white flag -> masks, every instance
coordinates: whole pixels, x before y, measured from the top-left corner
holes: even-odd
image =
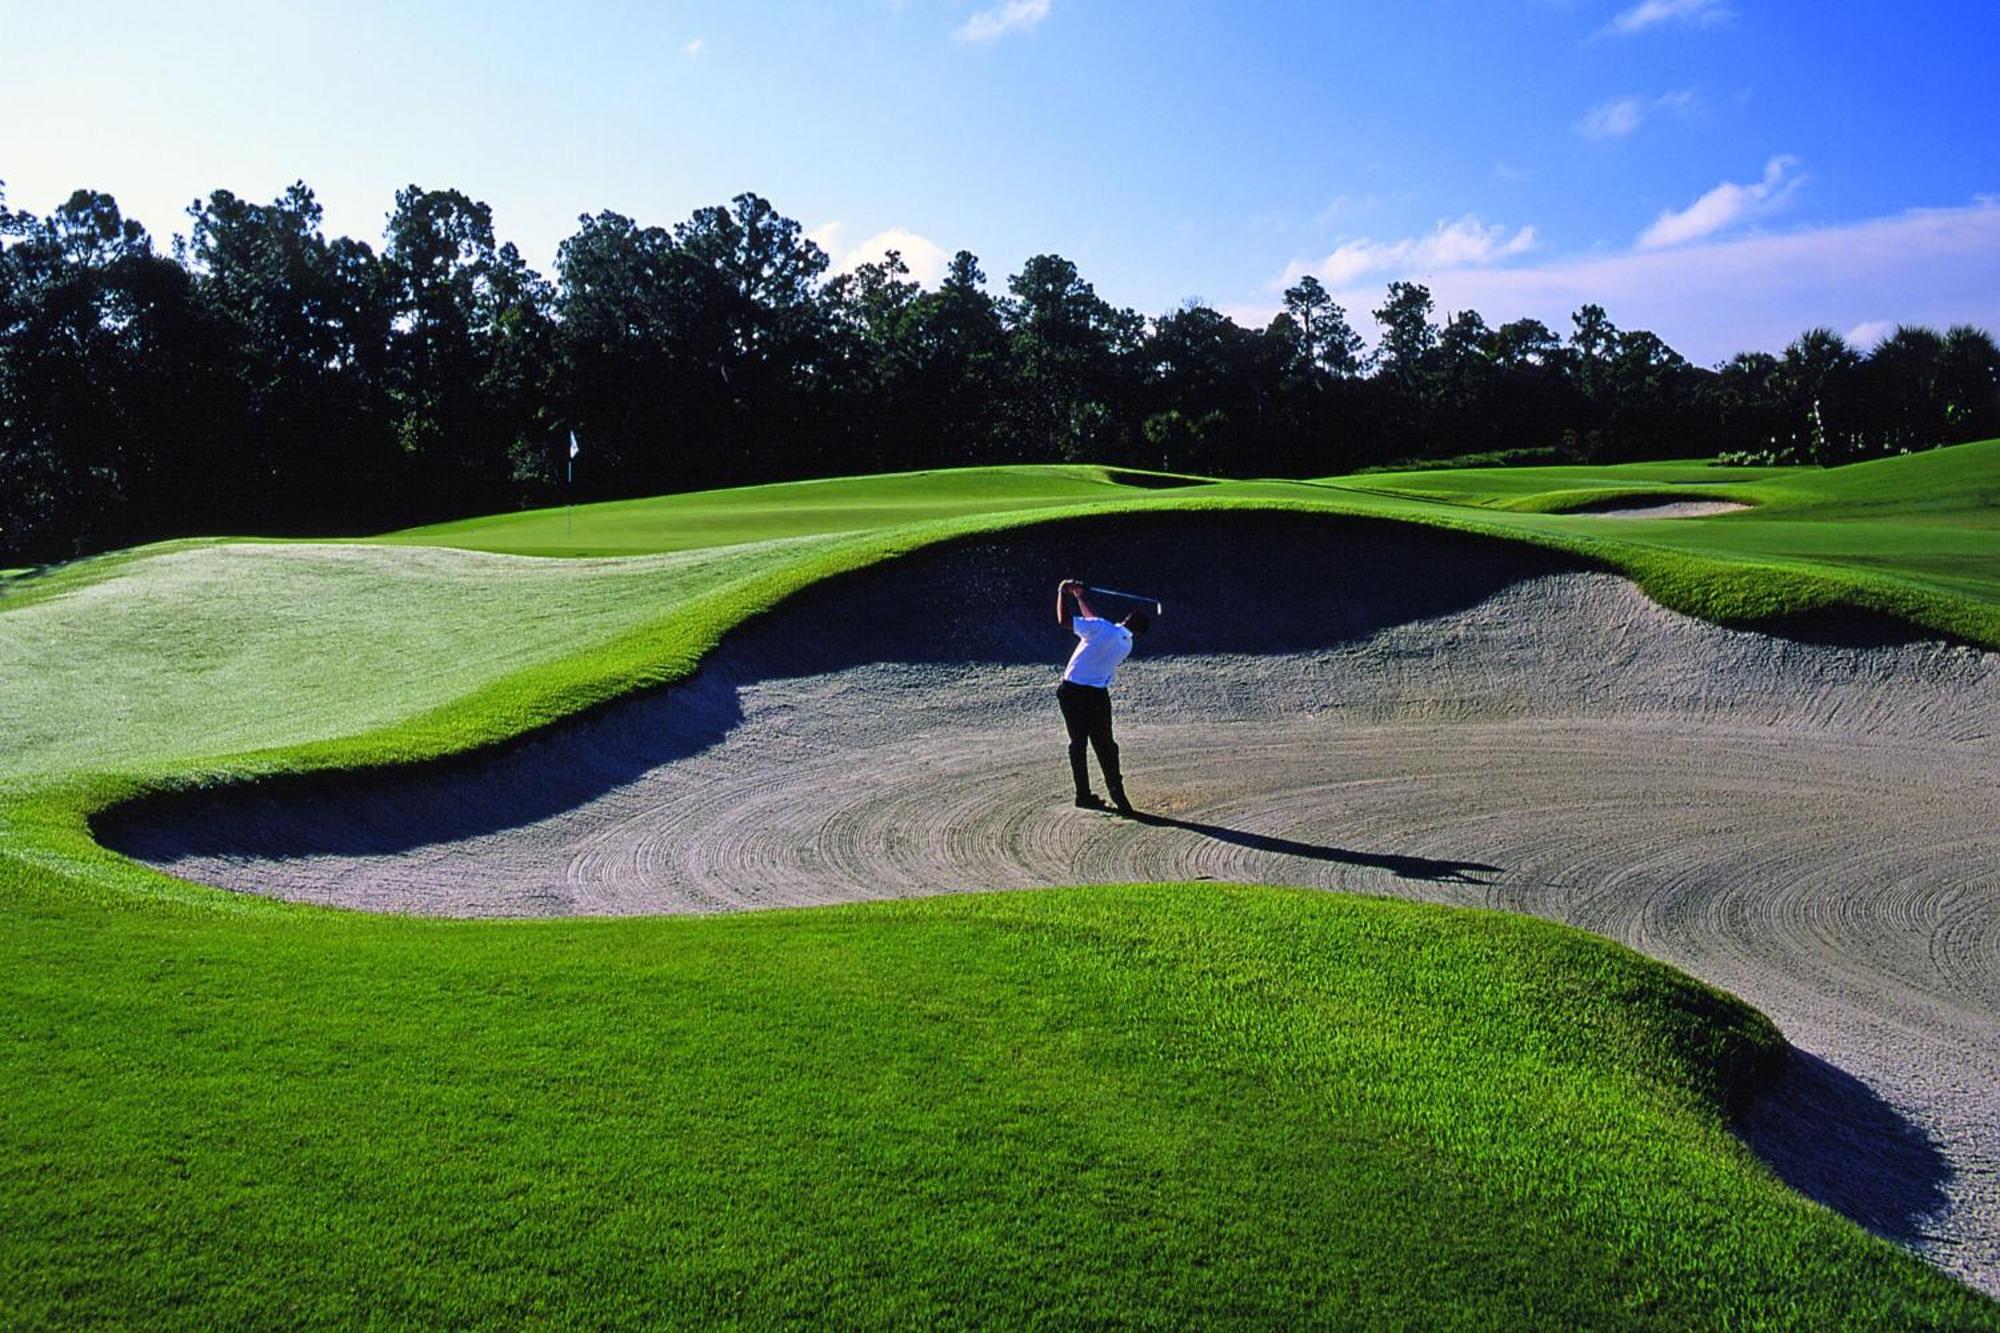
[[[580,449],[573,429],[569,436],[569,457],[573,459],[578,456]]]

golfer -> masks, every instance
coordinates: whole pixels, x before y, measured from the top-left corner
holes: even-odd
[[[1123,786],[1118,749],[1113,734],[1110,686],[1121,663],[1130,655],[1135,637],[1150,628],[1150,616],[1137,610],[1116,625],[1097,616],[1086,599],[1084,585],[1072,578],[1059,583],[1056,612],[1058,622],[1072,629],[1079,639],[1056,693],[1069,737],[1069,753],[1078,809],[1106,809],[1105,802],[1090,789],[1085,746],[1094,747],[1110,798],[1121,813],[1134,813]]]

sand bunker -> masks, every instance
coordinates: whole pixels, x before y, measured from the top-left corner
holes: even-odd
[[[1993,1292],[2000,1289],[2000,656],[1839,625],[1802,626],[1789,638],[1725,630],[1660,609],[1622,579],[1568,568],[1542,553],[1404,527],[1264,515],[1155,515],[1054,525],[924,553],[821,585],[732,635],[694,680],[480,757],[386,778],[277,784],[132,808],[101,821],[107,843],[178,874],[248,892],[389,911],[478,916],[711,911],[1033,885],[1198,878],[1295,883],[1532,912],[1619,939],[1745,997],[1774,1017],[1800,1051],[1786,1089],[1750,1118],[1745,1134],[1789,1181]],[[1120,680],[1119,715],[1132,795],[1153,814],[1136,822],[1072,810],[1052,685],[1070,640],[1052,620],[1053,585],[1069,573],[1165,597],[1167,614]]]
[[[1587,507],[1569,512],[1601,517],[1640,519],[1665,518],[1698,518],[1743,511],[1752,507],[1739,502],[1719,500],[1687,500],[1634,505],[1619,504],[1606,507]]]

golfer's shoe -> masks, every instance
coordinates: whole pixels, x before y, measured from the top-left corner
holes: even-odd
[[[1080,809],[1107,810],[1111,808],[1104,800],[1093,793],[1081,793],[1075,799],[1074,805]]]

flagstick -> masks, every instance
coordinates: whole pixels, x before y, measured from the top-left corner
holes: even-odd
[[[566,470],[565,509],[565,541],[571,540],[573,532],[574,478],[574,462],[580,451],[575,431],[572,429],[569,433]]]

